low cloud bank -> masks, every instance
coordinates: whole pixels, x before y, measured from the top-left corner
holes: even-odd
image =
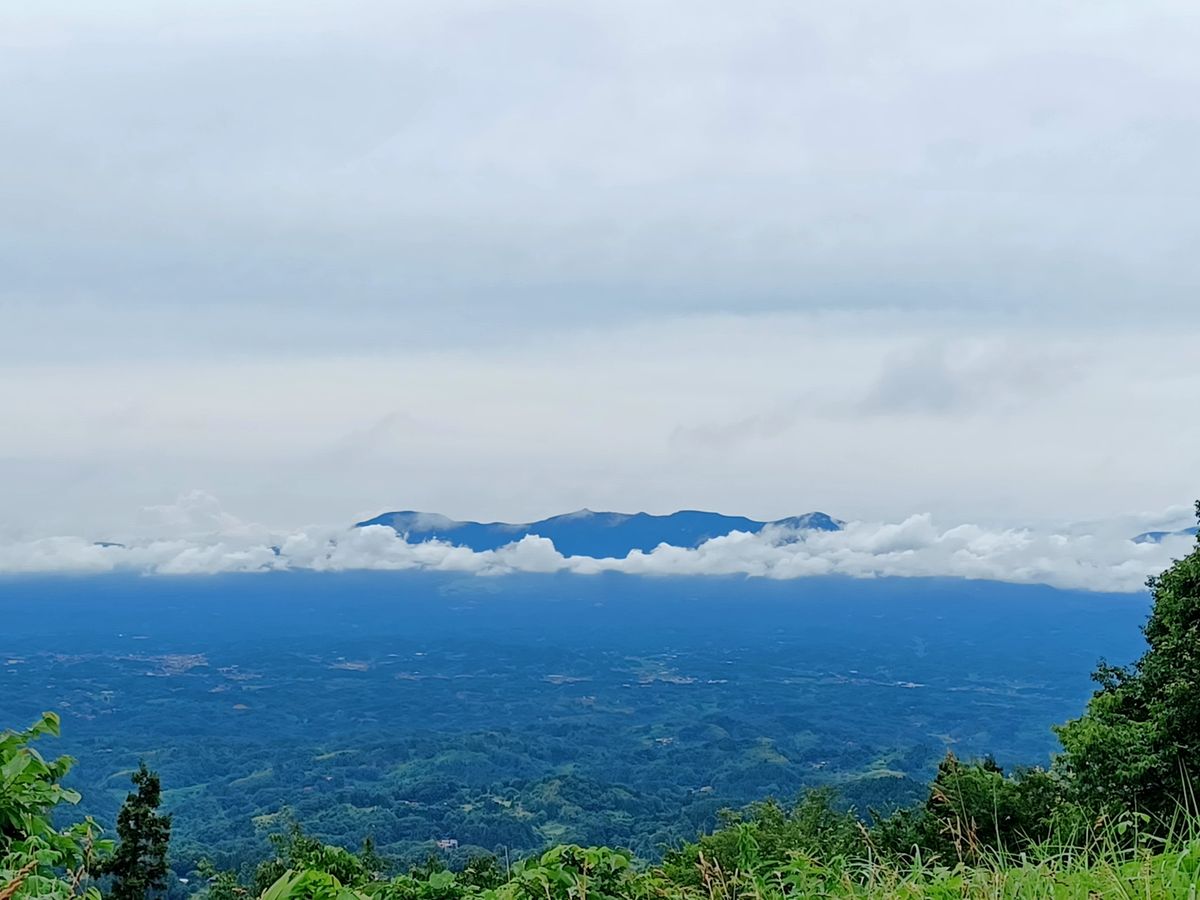
[[[780,579],[822,575],[842,575],[861,578],[941,576],[1051,585],[1055,587],[1110,592],[1131,592],[1194,546],[1191,537],[1171,537],[1160,543],[1138,543],[1111,530],[1046,532],[1024,529],[991,529],[977,525],[939,526],[929,514],[917,514],[897,523],[853,522],[840,532],[797,531],[771,527],[756,535],[737,532],[690,549],[662,545],[650,552],[634,551],[624,558],[563,557],[548,539],[532,536],[496,550],[479,552],[438,541],[411,543],[384,525],[353,529],[313,527],[271,537],[266,530],[230,519],[213,519],[219,530],[174,537],[102,544],[80,537],[52,537],[0,545],[0,573],[76,573],[130,572],[163,575],[186,575],[265,571],[428,570],[489,575],[566,572],[586,575],[609,571],[646,576],[742,575]]]

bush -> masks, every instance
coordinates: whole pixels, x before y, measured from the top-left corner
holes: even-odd
[[[99,892],[90,882],[91,874],[111,851],[112,843],[98,840],[99,830],[90,818],[61,830],[52,824],[52,815],[59,806],[76,804],[80,799],[77,793],[61,786],[61,781],[74,763],[68,756],[46,761],[30,744],[43,736],[59,736],[60,721],[54,713],[45,713],[41,719],[25,731],[0,733],[0,896],[6,900],[19,900],[26,897],[67,898],[80,895],[99,900]]]
[[[1166,823],[1178,812],[1179,798],[1190,795],[1190,779],[1200,771],[1200,537],[1195,550],[1147,582],[1155,603],[1143,631],[1149,648],[1133,666],[1125,668],[1101,664],[1093,677],[1101,685],[1082,716],[1055,729],[1065,751],[1057,764],[1075,802],[1094,813],[1113,816],[1130,809],[1146,812]],[[1200,521],[1200,500],[1195,506]]]

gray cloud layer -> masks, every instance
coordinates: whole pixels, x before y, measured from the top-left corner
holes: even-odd
[[[771,520],[819,508],[844,519],[897,520],[923,509],[946,521],[1034,525],[1185,504],[1200,495],[1200,420],[1184,414],[1200,395],[1199,332],[1146,333],[974,331],[896,318],[782,316],[760,319],[728,317],[527,339],[516,353],[503,346],[476,351],[230,363],[0,365],[5,427],[0,433],[0,540],[80,533],[106,538],[124,533],[127,511],[196,485],[222,497],[229,509],[284,531],[307,521],[359,521],[387,509],[416,508],[462,517],[527,521],[579,507],[660,512],[699,507]]]
[[[666,509],[698,505],[772,518],[819,507],[864,521],[931,509],[939,518],[1020,524],[1186,502],[1195,496],[1200,425],[1188,410],[1199,393],[1200,183],[1200,11],[1184,0],[1121,3],[792,0],[587,0],[239,1],[42,0],[0,4],[0,272],[0,497],[0,540],[110,530],[119,511],[201,484],[270,523],[347,520],[401,504],[461,515],[531,518],[579,506]]]
[[[3,351],[8,356],[244,352],[477,341],[548,324],[607,322],[633,315],[730,310],[917,308],[1050,318],[1142,316],[1148,297],[1158,315],[1193,316],[1200,264],[1190,242],[1200,226],[1197,171],[1200,17],[1191,3],[1155,0],[1132,4],[831,2],[525,2],[191,3],[45,1],[0,9],[0,116],[7,123],[0,164]]]

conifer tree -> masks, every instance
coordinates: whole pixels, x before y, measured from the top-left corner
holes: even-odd
[[[144,900],[153,893],[166,889],[168,870],[167,857],[171,828],[171,816],[157,812],[161,802],[160,777],[142,762],[131,778],[137,790],[128,794],[118,815],[116,828],[119,841],[112,858],[104,865],[104,873],[113,878],[109,896],[114,900]]]

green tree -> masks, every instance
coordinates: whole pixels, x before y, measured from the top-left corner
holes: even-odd
[[[924,806],[901,810],[886,818],[876,821],[870,837],[877,848],[899,857],[935,854],[944,859],[975,863],[994,852],[1017,853],[1048,839],[1053,830],[1055,813],[1062,805],[1062,788],[1058,777],[1039,768],[1019,769],[1008,776],[991,756],[976,762],[962,762],[949,751],[940,764]]]
[[[61,780],[71,768],[73,760],[66,756],[47,761],[30,744],[41,737],[59,735],[60,723],[57,714],[45,713],[39,721],[25,731],[0,733],[0,897],[9,898],[39,897],[60,900],[81,894],[99,900],[99,894],[88,882],[92,869],[110,848],[109,842],[96,840],[99,831],[90,818],[64,829],[56,828],[51,818],[56,809],[79,802],[79,794],[61,786]]]
[[[792,805],[786,806],[773,799],[755,803],[740,811],[726,810],[721,813],[722,826],[711,834],[704,835],[697,841],[666,853],[663,868],[681,882],[698,885],[703,877],[704,861],[726,872],[751,870],[799,855],[819,859],[852,855],[862,851],[864,829],[854,811],[836,808],[834,792],[827,788],[807,791]]]
[[[304,833],[300,826],[293,821],[286,832],[272,835],[268,838],[275,850],[274,858],[262,861],[256,868],[251,889],[256,896],[262,894],[288,872],[312,870],[332,875],[341,885],[356,886],[372,882],[378,873],[377,867],[381,862],[372,845],[364,848],[364,854],[358,855],[344,848],[326,844]]]
[[[1066,775],[1077,803],[1095,812],[1115,814],[1127,810],[1139,810],[1167,818],[1175,813],[1190,781],[1200,774],[1200,539],[1196,549],[1147,582],[1153,597],[1153,609],[1143,629],[1149,648],[1132,667],[1113,667],[1102,662],[1093,678],[1101,685],[1082,716],[1055,729],[1065,751],[1057,763]],[[1200,500],[1195,508],[1200,521]]]
[[[152,893],[166,889],[168,870],[167,858],[171,829],[171,816],[157,812],[161,802],[160,778],[142,762],[130,778],[137,790],[127,795],[118,815],[117,824],[118,844],[112,857],[105,865],[103,871],[113,877],[110,895],[114,900],[143,900]]]
[[[390,862],[377,851],[374,838],[369,835],[363,841],[362,849],[358,855],[359,860],[364,870],[364,874],[370,879],[379,879],[390,867]]]
[[[506,876],[495,856],[487,855],[472,856],[458,875],[459,881],[466,885],[481,889],[497,888],[506,881]]]

